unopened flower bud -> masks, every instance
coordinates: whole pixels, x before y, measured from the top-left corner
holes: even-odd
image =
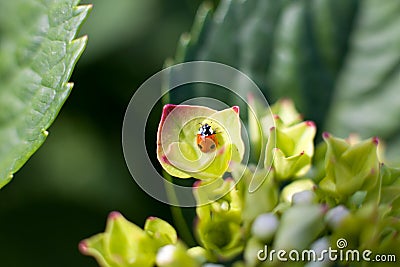
[[[344,206],[342,204],[331,209],[326,213],[325,218],[328,224],[331,229],[337,229],[344,218],[349,214],[349,210]]]
[[[254,237],[255,236],[259,240],[267,242],[271,240],[277,229],[279,224],[279,221],[276,215],[272,213],[266,213],[258,216],[255,220],[252,225],[251,231]]]
[[[207,263],[203,265],[201,266],[203,267],[224,267],[224,265],[211,263]]]
[[[324,267],[332,265],[331,264],[330,260],[329,262],[328,254],[325,252],[328,251],[330,245],[328,237],[323,237],[318,239],[311,244],[310,249],[311,251],[315,252],[316,257],[316,261],[312,261],[307,263],[304,267]]]
[[[309,190],[305,190],[300,192],[295,193],[292,197],[292,203],[295,204],[310,204],[314,203],[316,198],[316,194],[313,191]]]
[[[284,212],[281,218],[279,226],[274,238],[274,248],[287,250],[294,249],[302,250],[309,246],[312,241],[322,232],[325,226],[324,223],[323,218],[325,211],[324,206],[313,204],[315,205],[294,205]]]
[[[291,203],[293,200],[293,196],[297,193],[307,190],[309,191],[312,190],[315,185],[313,181],[309,179],[300,179],[292,182],[284,187],[281,193],[281,199],[282,201]]]
[[[175,245],[170,244],[160,248],[157,253],[156,259],[156,263],[158,267],[199,267],[200,265],[196,260],[189,256],[187,250],[183,244],[178,243]]]

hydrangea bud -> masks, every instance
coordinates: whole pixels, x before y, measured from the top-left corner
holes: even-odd
[[[305,174],[311,167],[311,161],[314,151],[314,146],[313,142],[316,132],[316,128],[314,123],[310,121],[305,121],[289,127],[272,127],[270,130],[270,136],[267,145],[264,166],[272,166],[275,172],[275,178],[279,180],[284,180],[301,176]]]
[[[203,247],[218,257],[222,259],[231,259],[236,256],[243,251],[244,243],[242,230],[241,225],[236,222],[230,220],[225,217],[211,216],[207,219],[198,219],[196,226],[196,232],[199,240]]]
[[[269,132],[270,128],[274,126],[281,127],[289,127],[299,123],[302,121],[302,116],[298,113],[292,100],[285,98],[279,100],[271,106],[272,118],[270,113],[265,114],[261,120],[261,122],[265,136],[269,136]]]
[[[201,205],[196,208],[197,218],[196,230],[197,236],[201,244],[211,253],[222,258],[231,258],[235,256],[243,250],[243,237],[241,228],[242,218],[241,220],[242,201],[236,189],[233,179],[222,180],[214,190],[203,190],[200,181],[195,184],[194,193],[196,199],[198,203],[203,203],[207,199],[215,197],[215,194],[221,196],[217,200],[209,204]]]
[[[262,241],[267,242],[271,241],[271,240],[275,233],[278,227],[279,223],[279,221],[276,215],[272,213],[266,213],[258,216],[254,221],[252,225],[251,232],[253,236]]]
[[[225,267],[225,266],[221,264],[207,263],[201,266],[204,267]]]
[[[214,260],[214,259],[207,250],[200,246],[196,246],[189,249],[188,249],[187,253],[194,259],[199,263],[202,264],[206,263],[207,261],[211,259]]]
[[[396,168],[385,166],[387,165],[382,164],[381,167],[380,172],[381,170],[382,184],[384,186],[391,186],[391,185],[395,186],[399,186],[400,184],[400,168]]]
[[[326,210],[324,206],[318,205],[296,205],[291,207],[282,214],[279,226],[275,236],[273,245],[275,250],[282,249],[288,251],[292,249],[302,250],[308,247],[311,243],[322,231],[325,227],[323,217]]]
[[[327,149],[325,163],[326,176],[321,181],[319,185],[321,189],[337,198],[339,202],[345,200],[354,193],[360,190],[367,191],[373,189],[377,182],[379,175],[379,163],[377,153],[378,138],[374,138],[363,141],[356,144],[351,144],[343,139],[336,138],[327,133],[322,134],[327,145]]]
[[[370,250],[375,254],[394,254],[398,260],[400,256],[400,235],[399,237],[400,226],[399,219],[391,214],[391,207],[386,205],[377,205],[373,203],[366,204],[353,213],[351,213],[343,219],[339,227],[334,230],[331,239],[332,245],[334,248],[338,239],[346,239],[346,249],[357,249],[361,251],[366,249]]]
[[[188,254],[187,249],[180,241],[176,244],[170,244],[162,247],[158,250],[156,258],[156,263],[158,267],[200,267],[200,263],[199,263]]]
[[[241,138],[241,126],[239,116],[239,108],[235,106],[221,111],[217,111],[209,108],[200,106],[178,105],[169,105],[164,106],[162,115],[158,130],[157,139],[157,157],[162,166],[170,175],[181,178],[186,178],[193,177],[198,179],[207,180],[216,179],[222,176],[228,170],[230,161],[240,162],[244,154],[244,144]]]
[[[260,169],[253,171],[251,170],[251,166],[244,169],[240,168],[240,166],[235,166],[233,169],[232,176],[237,180],[242,179],[238,185],[241,186],[240,191],[243,196],[243,204],[242,217],[245,223],[246,224],[250,223],[260,214],[272,211],[278,203],[279,194],[278,185],[274,179],[273,170],[269,171],[265,169]],[[255,190],[250,189],[251,184],[255,184]]]
[[[329,227],[331,227],[331,229],[335,229],[339,227],[344,218],[349,215],[349,210],[344,206],[343,205],[339,205],[329,210],[326,214],[325,218],[327,222]]]
[[[168,223],[161,219],[154,217],[149,217],[146,221],[144,228],[145,232],[152,238],[157,245],[157,247],[161,247],[166,245],[169,244],[175,244],[177,241],[177,234],[175,229]]]
[[[315,193],[311,190],[303,190],[305,191],[298,192],[292,195],[292,203],[297,205],[304,204],[310,204],[315,203],[317,198]]]
[[[213,184],[204,184],[200,181],[196,182],[193,188],[193,193],[197,203],[196,212],[199,219],[204,220],[208,219],[210,216],[228,219],[239,223],[241,222],[242,202],[238,191],[235,186],[235,181],[230,178],[225,179],[227,180],[219,179],[213,182]],[[215,201],[209,201],[215,199]]]
[[[328,254],[324,252],[329,250],[330,243],[329,242],[329,238],[327,237],[322,237],[313,242],[310,247],[310,250],[315,252],[317,261],[312,261],[305,264],[304,267],[327,267],[332,265],[332,263],[329,259],[329,258]]]
[[[284,202],[292,203],[294,195],[297,193],[305,191],[313,192],[312,191],[315,185],[313,181],[309,179],[298,179],[300,180],[296,180],[285,186],[282,190],[280,198]],[[299,198],[299,196],[296,197]]]
[[[101,266],[111,267],[146,267],[150,267],[154,266],[157,249],[163,244],[176,243],[176,232],[169,224],[157,218],[151,217],[146,224],[146,230],[143,230],[134,224],[128,221],[118,212],[111,212],[108,218],[105,232],[96,235],[82,241],[79,246],[81,252],[86,255],[93,256]]]
[[[258,253],[259,251],[264,249],[265,245],[265,243],[254,237],[252,237],[247,241],[243,257],[246,263],[245,267],[246,266],[252,267],[254,266],[258,266],[257,264],[261,263],[260,262],[258,258]]]

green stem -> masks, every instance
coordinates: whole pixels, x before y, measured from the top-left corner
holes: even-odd
[[[185,241],[188,246],[192,247],[196,245],[196,243],[193,237],[190,227],[189,227],[181,208],[178,206],[170,206],[170,207],[174,222],[179,233],[180,238]],[[165,183],[165,187],[168,198],[169,199],[174,203],[178,203],[178,199],[175,192],[174,188],[168,183]],[[163,170],[163,177],[168,181],[172,183],[172,178],[168,173]]]
[[[172,216],[177,229],[179,233],[180,238],[185,241],[187,245],[191,247],[196,245],[195,241],[190,228],[180,207],[171,205],[170,207]],[[163,77],[161,92],[162,94],[162,102],[164,105],[170,103],[170,95],[167,89],[169,86],[169,74]],[[169,199],[174,203],[178,203],[178,199],[175,191],[173,187],[169,183],[165,183],[165,188],[167,195],[168,199]],[[163,170],[163,177],[172,184],[172,177],[168,173]],[[164,67],[165,68],[173,65],[173,60],[166,60]]]

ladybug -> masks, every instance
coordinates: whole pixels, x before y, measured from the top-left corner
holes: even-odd
[[[204,125],[203,123],[199,129],[197,136],[197,145],[200,150],[204,153],[206,153],[213,152],[216,148],[218,144],[218,142],[216,138],[216,133],[209,124],[205,123]]]

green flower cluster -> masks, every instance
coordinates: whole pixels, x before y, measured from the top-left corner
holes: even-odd
[[[179,240],[173,227],[160,219],[152,218],[148,219],[143,230],[125,220],[119,213],[111,213],[105,232],[81,242],[80,249],[85,254],[94,256],[102,266],[161,266],[223,266],[246,267],[269,266],[370,266],[371,262],[328,257],[323,251],[331,249],[341,250],[343,254],[357,250],[361,253],[366,250],[371,251],[370,259],[379,254],[388,256],[392,260],[400,260],[400,169],[390,168],[382,163],[378,152],[379,140],[375,138],[360,141],[356,138],[340,139],[328,133],[323,133],[323,142],[314,148],[316,125],[310,121],[303,121],[290,100],[284,99],[271,106],[271,113],[256,107],[254,116],[249,115],[248,129],[253,153],[249,158],[262,160],[243,165],[243,142],[240,137],[240,126],[237,107],[216,112],[207,108],[193,107],[193,115],[190,106],[166,106],[160,126],[159,131],[158,150],[159,161],[168,173],[182,178],[193,177],[200,179],[193,185],[193,193],[197,203],[194,233],[200,246],[188,248]],[[189,135],[205,122],[214,123],[219,129],[216,152],[203,158],[196,145],[196,134]],[[186,158],[193,158],[188,169],[184,167],[180,157],[174,149],[180,146],[185,146]],[[299,258],[303,250],[312,250],[317,258]],[[177,132],[178,138],[163,144],[163,135],[168,137]],[[268,251],[283,251],[278,258],[269,259]],[[174,124],[169,125],[165,116],[175,111]],[[384,266],[396,266],[396,262],[386,262]],[[256,100],[251,99],[253,106],[257,106]],[[300,254],[295,253],[288,255],[289,251],[296,251]],[[337,240],[346,241],[345,246]],[[196,116],[196,120],[191,120],[191,115]]]
[[[100,265],[109,267],[113,266],[124,267],[151,267],[155,265],[162,267],[182,266],[193,267],[198,266],[193,257],[189,256],[185,245],[178,241],[175,229],[168,223],[158,218],[152,217],[148,218],[146,222],[143,230],[134,224],[128,221],[119,212],[111,212],[107,221],[106,231],[83,241],[78,245],[81,253],[95,257]]]

